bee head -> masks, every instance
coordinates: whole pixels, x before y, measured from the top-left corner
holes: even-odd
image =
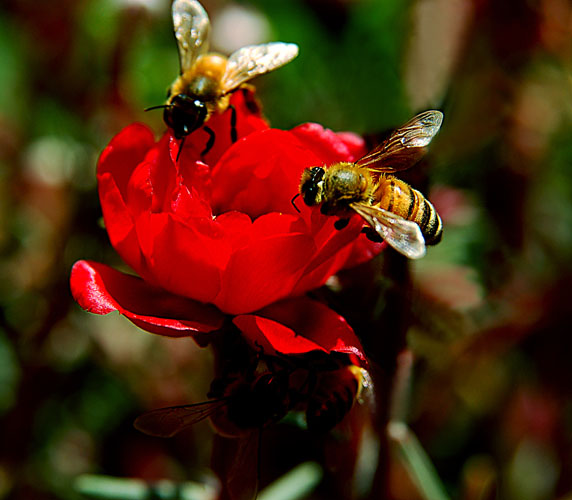
[[[167,125],[172,128],[175,136],[178,139],[185,137],[197,129],[206,121],[208,112],[207,107],[205,102],[201,100],[185,94],[177,94],[172,97],[164,110],[164,120]]]
[[[300,186],[300,193],[306,205],[313,206],[320,204],[322,200],[323,186],[323,179],[325,172],[324,168],[320,167],[314,167],[310,168],[306,168],[302,175]]]

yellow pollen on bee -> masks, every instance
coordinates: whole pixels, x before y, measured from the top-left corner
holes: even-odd
[[[214,54],[208,54],[201,57],[196,61],[191,70],[193,75],[202,75],[215,81],[220,82],[224,75],[228,59],[221,55],[212,53]]]

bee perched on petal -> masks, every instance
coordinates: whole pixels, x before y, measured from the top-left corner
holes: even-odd
[[[236,113],[229,102],[231,94],[241,88],[246,89],[245,83],[257,76],[272,71],[289,62],[297,56],[299,47],[295,44],[278,42],[247,46],[236,51],[228,58],[218,54],[208,52],[210,24],[207,13],[197,0],[175,0],[172,5],[174,32],[178,47],[180,64],[180,74],[170,87],[166,104],[147,109],[164,108],[164,121],[173,131],[174,136],[178,139],[183,139],[206,123],[213,113],[222,113],[231,107],[231,138],[234,143],[237,139],[236,122]],[[202,155],[206,154],[213,146],[216,134],[206,125],[204,129],[210,136]]]
[[[412,167],[425,153],[427,147],[439,130],[443,119],[443,114],[439,111],[432,110],[421,113],[396,130],[382,143],[355,163],[342,162],[326,167],[313,167],[304,169],[299,188],[299,194],[307,206],[319,206],[322,214],[347,217],[354,212],[360,215],[367,223],[374,236],[380,237],[400,253],[411,259],[423,257],[426,252],[426,244],[431,245],[438,243],[442,236],[442,221],[432,204],[417,190],[390,174]],[[344,218],[340,220],[342,224],[336,224],[337,228],[342,229]]]

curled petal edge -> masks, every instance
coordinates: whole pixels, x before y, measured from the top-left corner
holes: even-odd
[[[225,316],[213,306],[169,293],[162,289],[153,286],[138,277],[120,272],[106,265],[91,261],[78,261],[73,265],[70,281],[72,295],[78,304],[86,311],[102,315],[116,311],[125,316],[140,328],[152,333],[173,337],[193,336],[198,343],[203,344],[204,339],[198,340],[197,334],[209,333],[221,329]]]
[[[363,347],[353,330],[342,316],[320,303],[307,298],[301,297],[278,302],[251,314],[242,314],[235,317],[232,322],[243,332],[244,337],[254,349],[262,348],[265,353],[271,355],[281,354],[290,355],[298,355],[316,351],[327,353],[337,352],[348,354],[360,366],[367,368],[367,360]]]

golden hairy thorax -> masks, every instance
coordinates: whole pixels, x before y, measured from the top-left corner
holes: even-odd
[[[322,212],[327,215],[342,215],[349,211],[349,204],[355,202],[360,202],[369,203],[372,193],[372,179],[368,170],[356,167],[353,163],[341,162],[329,167],[324,178],[324,183],[322,195]]]
[[[217,54],[208,54],[198,58],[192,67],[179,76],[171,86],[169,94],[171,98],[180,94],[184,94],[201,99],[211,108],[209,111],[213,111],[222,112],[228,108],[229,95],[221,96],[222,92],[221,83],[226,70],[228,60],[224,56]]]

